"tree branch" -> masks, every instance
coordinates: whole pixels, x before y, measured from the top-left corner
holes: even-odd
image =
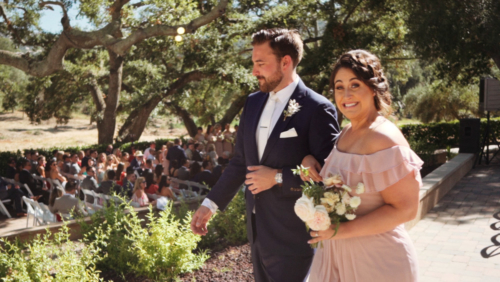
[[[61,23],[63,26],[63,30],[67,30],[71,29],[69,18],[67,12],[67,10],[65,6],[62,2],[52,1],[41,1],[38,5],[42,8],[47,8],[51,10],[53,10],[53,8],[49,6],[54,5],[60,6],[63,12],[63,18],[61,19]]]
[[[228,0],[221,0],[217,6],[210,12],[191,21],[189,24],[185,25],[172,26],[160,25],[151,26],[146,28],[141,28],[134,31],[126,38],[117,40],[112,44],[105,46],[114,52],[120,55],[124,55],[129,48],[135,44],[149,38],[157,36],[170,36],[177,35],[177,29],[182,26],[185,30],[185,33],[194,33],[199,28],[209,23],[225,13],[225,10],[228,4]]]
[[[95,104],[98,112],[102,113],[106,106],[104,99],[104,95],[101,90],[98,83],[96,78],[91,74],[89,74],[90,80],[90,81],[87,85],[87,86]]]
[[[346,24],[348,20],[352,15],[358,7],[363,1],[364,0],[361,0],[357,2],[354,6],[349,12],[346,17],[345,17],[343,21],[343,25],[345,25]]]

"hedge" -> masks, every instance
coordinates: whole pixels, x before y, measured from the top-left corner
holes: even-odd
[[[459,146],[460,126],[460,121],[453,121],[451,122],[446,122],[423,124],[410,124],[399,127],[407,140],[414,139],[412,140],[425,142],[438,149],[445,149]],[[500,133],[500,118],[490,119],[490,130],[496,134]],[[481,138],[482,143],[485,127],[486,129],[487,119],[481,119],[481,128],[480,130]]]

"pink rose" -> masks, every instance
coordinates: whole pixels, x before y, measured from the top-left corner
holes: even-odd
[[[315,208],[315,212],[312,218],[306,222],[310,229],[317,231],[321,231],[326,230],[330,227],[331,223],[331,220],[326,209],[323,205],[317,205]]]

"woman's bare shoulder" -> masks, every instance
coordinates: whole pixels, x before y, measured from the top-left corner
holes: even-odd
[[[396,146],[405,146],[409,147],[408,143],[401,131],[395,124],[387,120],[378,126],[373,129],[370,134],[370,140],[369,144],[371,152],[375,152],[386,149]]]

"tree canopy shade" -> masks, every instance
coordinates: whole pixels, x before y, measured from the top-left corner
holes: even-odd
[[[474,78],[490,73],[493,60],[497,67],[500,67],[500,0],[469,0],[465,1],[445,0],[438,1],[432,0],[406,0],[406,10],[408,14],[407,24],[409,31],[407,38],[419,57],[424,60],[440,60],[437,64],[437,72],[441,78],[459,79],[464,83],[470,83]]]
[[[130,5],[130,0],[117,0],[113,1],[95,0],[84,1],[80,3],[81,14],[89,19],[97,29],[93,31],[82,31],[72,27],[66,10],[76,1],[45,1],[19,0],[3,2],[0,6],[0,14],[3,18],[4,24],[0,27],[0,32],[10,35],[16,44],[40,47],[38,52],[21,54],[6,50],[0,50],[0,64],[8,65],[21,70],[30,75],[37,77],[46,77],[58,71],[64,70],[64,59],[69,49],[86,49],[101,48],[108,54],[107,67],[109,71],[107,92],[106,96],[92,78],[94,74],[90,70],[87,74],[90,79],[89,84],[94,102],[99,113],[97,121],[99,143],[112,143],[116,125],[116,111],[118,107],[122,85],[123,65],[127,55],[131,48],[149,38],[177,35],[180,27],[184,29],[185,33],[192,33],[224,14],[229,0],[221,0],[217,3],[209,2],[202,7],[198,7],[199,1],[175,1],[147,0]],[[61,21],[63,28],[62,34],[56,35],[42,32],[38,26],[41,10],[45,8],[52,8],[57,6],[64,12]],[[140,14],[133,12],[138,9],[142,9]],[[162,24],[162,19],[169,24]]]

